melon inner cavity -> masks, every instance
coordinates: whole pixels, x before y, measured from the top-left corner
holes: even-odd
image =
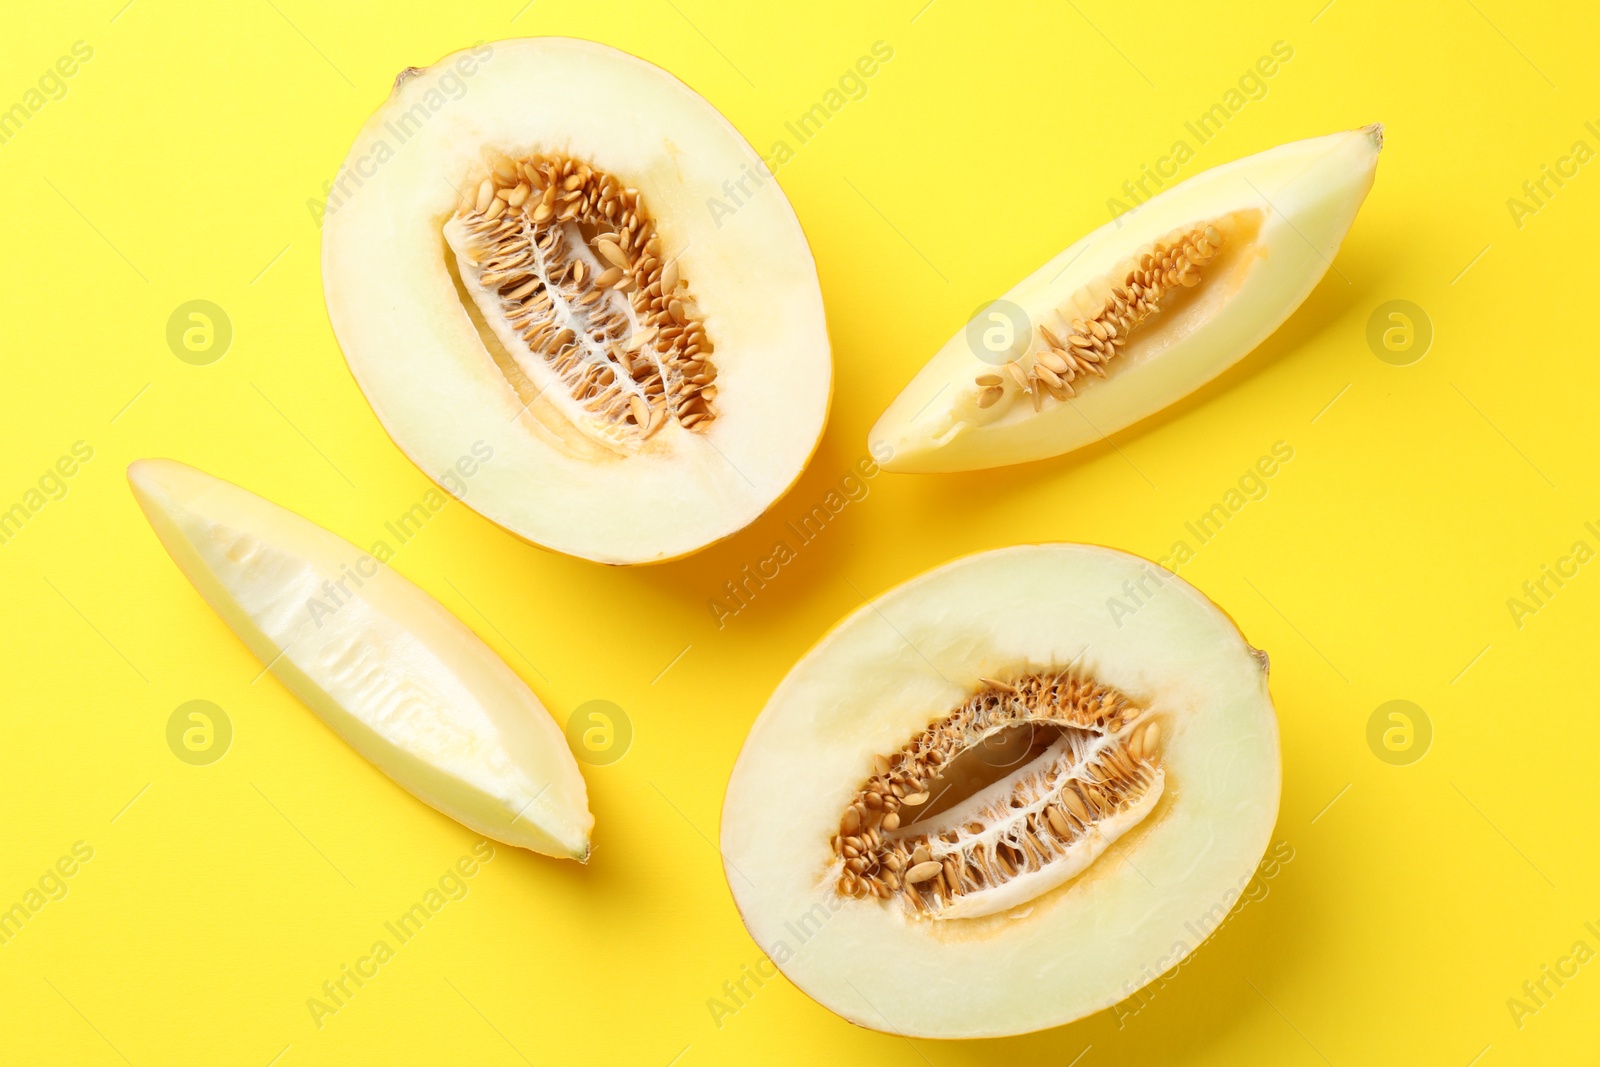
[[[1227,288],[1226,278],[1248,265],[1248,257],[1240,254],[1252,245],[1261,223],[1261,212],[1251,209],[1176,229],[1127,258],[1107,276],[1073,293],[1051,316],[1053,321],[1039,324],[1031,352],[1002,366],[1001,372],[984,372],[975,378],[977,407],[990,408],[1012,388],[1029,397],[1034,411],[1040,411],[1047,397],[1063,402],[1076,395],[1089,377],[1105,378],[1119,356],[1126,358],[1161,324],[1198,305],[1197,290],[1205,284]]]
[[[843,813],[833,842],[837,891],[850,897],[899,903],[908,915],[938,919],[972,918],[1006,911],[1046,893],[1086,870],[1111,844],[1151,814],[1166,782],[1159,750],[1161,729],[1150,712],[1110,686],[1069,671],[1024,674],[1009,681],[983,679],[984,685],[954,711],[922,731],[894,753],[874,757],[874,770]]]
[[[490,156],[487,176],[466,183],[457,211],[442,227],[458,278],[498,345],[484,342],[511,386],[527,404],[530,393],[549,402],[582,434],[615,452],[630,453],[672,420],[685,429],[706,430],[715,418],[716,374],[709,337],[677,260],[664,254],[662,240],[638,192],[612,176],[572,157],[541,155],[518,160],[499,154]]]

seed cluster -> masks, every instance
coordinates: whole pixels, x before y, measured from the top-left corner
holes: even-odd
[[[489,175],[463,195],[454,219],[466,233],[466,241],[451,243],[476,285],[495,296],[496,308],[525,344],[528,352],[554,370],[576,403],[613,435],[640,441],[657,432],[670,417],[687,429],[704,430],[715,419],[716,369],[711,361],[712,345],[675,259],[664,258],[661,239],[636,190],[579,160],[562,156],[538,156],[518,161],[500,154],[491,158]]]
[[[1072,318],[1071,332],[1064,341],[1044,324],[1038,327],[1044,350],[1032,353],[1031,363],[1025,366],[1021,359],[1007,362],[1005,369],[1016,386],[1031,397],[1034,411],[1040,410],[1046,393],[1060,402],[1076,395],[1072,382],[1084,374],[1105,375],[1104,366],[1126,346],[1130,332],[1159,310],[1163,296],[1179,288],[1192,288],[1201,282],[1199,270],[1217,255],[1224,238],[1216,226],[1204,225],[1154,244],[1126,274],[1122,286],[1114,286],[1099,310],[1089,318]],[[978,407],[987,409],[1003,397],[1007,380],[995,372],[977,375]]]
[[[898,895],[910,913],[930,916],[963,895],[993,888],[1062,857],[1095,823],[1138,802],[1159,776],[1159,726],[1138,706],[1110,686],[1066,672],[1028,675],[1011,682],[983,679],[985,686],[954,712],[917,735],[892,756],[876,756],[874,772],[844,812],[831,846],[841,866],[837,889],[847,896],[888,900]],[[960,825],[920,824],[918,810],[927,805],[942,768],[1001,729],[1030,723],[1061,728],[1063,740],[1052,747],[1053,759],[1028,764],[1003,798],[964,816]]]

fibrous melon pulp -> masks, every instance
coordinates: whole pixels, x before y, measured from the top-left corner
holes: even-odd
[[[853,1022],[887,1032],[949,1038],[1012,1034],[1058,1025],[1112,1005],[1175,964],[1226,914],[1262,858],[1276,817],[1280,782],[1279,744],[1264,655],[1249,646],[1226,616],[1186,582],[1128,554],[1092,546],[1051,544],[997,550],[958,560],[891,591],[844,620],[791,670],[755,723],[732,773],[724,803],[721,846],[734,899],[755,941],[806,994]],[[1127,582],[1149,592],[1138,611],[1113,622],[1106,602],[1124,595]]]
[[[496,454],[474,479],[464,502],[520,537],[567,553],[609,563],[650,562],[685,555],[738,530],[758,516],[797,478],[821,435],[831,392],[831,358],[814,262],[793,212],[776,182],[767,182],[730,217],[707,209],[726,184],[763,166],[754,151],[709,103],[662,70],[612,48],[568,38],[497,41],[405,74],[356,139],[323,225],[324,287],[330,318],[354,376],[389,434],[423,471],[439,481],[479,439]]]

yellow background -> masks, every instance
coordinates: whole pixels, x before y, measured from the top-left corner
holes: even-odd
[[[1594,9],[1478,0],[1199,5],[723,2],[390,4],[98,0],[11,8],[0,44],[0,106],[10,106],[79,39],[95,54],[0,152],[5,237],[0,506],[10,506],[80,439],[95,455],[0,551],[5,623],[0,906],[10,906],[79,840],[95,854],[0,952],[0,1060],[28,1064],[669,1063],[1080,1064],[1538,1064],[1592,1055],[1600,963],[1588,964],[1518,1028],[1506,1003],[1600,923],[1593,669],[1600,567],[1588,566],[1518,628],[1506,603],[1600,520],[1593,409],[1600,371],[1580,322],[1591,297],[1600,166],[1591,162],[1519,225],[1506,202],[1581,139],[1599,150]],[[258,492],[365,546],[429,487],[384,435],[346,370],[322,308],[317,227],[308,208],[398,71],[483,39],[550,33],[594,37],[659,63],[711,99],[762,153],[880,39],[895,56],[779,173],[819,262],[837,367],[832,421],[807,474],[764,520],[722,545],[656,569],[610,570],[526,546],[454,503],[399,552],[394,566],[456,612],[528,680],[559,721],[593,698],[624,708],[636,738],[618,763],[587,768],[598,850],[588,869],[505,848],[345,1007],[316,1027],[305,1003],[470,849],[475,836],[405,794],[346,748],[261,669],[172,566],[127,492],[123,468],[138,456],[175,456]],[[1277,831],[1295,857],[1135,1015],[1106,1013],[1055,1031],[991,1043],[912,1041],[851,1028],[778,979],[717,1025],[707,1003],[760,956],[731,905],[715,846],[723,784],[748,726],[791,663],[831,624],[871,596],[955,555],[1021,541],[1074,538],[1159,557],[1278,440],[1295,456],[1183,571],[1270,654],[1283,738],[1284,793]],[[1276,336],[1199,396],[1078,456],[993,472],[935,477],[885,475],[720,631],[707,602],[864,456],[866,429],[907,378],[978,307],[1109,215],[1106,201],[1160,156],[1278,40],[1295,54],[1184,168],[1184,174],[1299,137],[1383,120],[1389,135],[1372,192],[1329,276]],[[1436,330],[1431,352],[1409,367],[1382,363],[1365,342],[1368,316],[1392,298],[1415,302]],[[1416,702],[1433,723],[1432,750],[1408,767],[1383,763],[1366,744],[1368,716],[1392,698]],[[187,366],[164,341],[172,309],[198,298],[225,308],[236,337],[219,363]],[[164,739],[170,713],[193,698],[225,708],[236,735],[211,766],[180,763]]]

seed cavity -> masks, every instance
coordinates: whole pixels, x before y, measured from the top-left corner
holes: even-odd
[[[661,237],[637,190],[578,159],[561,155],[537,155],[517,160],[495,152],[487,158],[487,175],[468,185],[443,231],[463,282],[482,315],[528,380],[586,435],[613,449],[632,452],[672,419],[686,429],[704,432],[715,421],[716,369],[711,360],[713,347],[678,261],[664,256]]]
[[[1061,318],[1071,326],[1058,332],[1042,324],[1038,328],[1040,348],[1004,366],[1020,391],[1030,396],[1034,411],[1041,410],[1046,396],[1062,402],[1077,395],[1073,382],[1090,374],[1104,378],[1106,365],[1126,347],[1132,332],[1161,310],[1163,300],[1179,291],[1196,287],[1202,281],[1201,270],[1219,254],[1225,237],[1216,225],[1206,224],[1170,234],[1133,259],[1120,285],[1114,285],[1097,310],[1087,317],[1076,315],[1078,305],[1069,301],[1061,310]],[[987,372],[976,376],[977,405],[981,410],[993,406],[1005,393],[1005,381],[995,374]]]
[[[954,711],[922,731],[891,755],[874,757],[873,771],[843,812],[831,843],[837,866],[836,889],[845,896],[897,902],[911,918],[953,919],[995,914],[1028,901],[1081,873],[1114,841],[1150,814],[1164,789],[1160,726],[1151,713],[1112,687],[1068,670],[982,680],[983,686]]]

